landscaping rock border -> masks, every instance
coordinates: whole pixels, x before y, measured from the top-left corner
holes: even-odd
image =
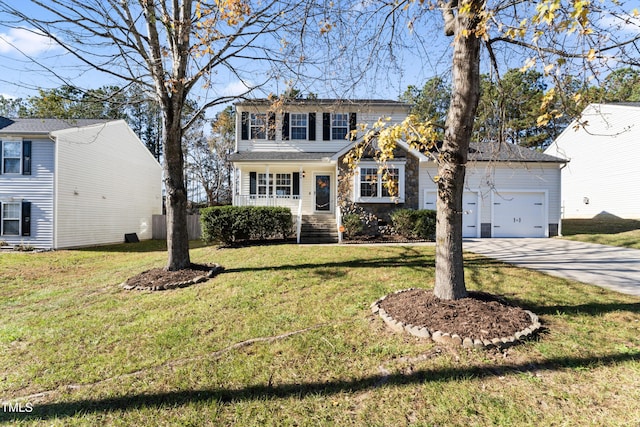
[[[429,338],[439,344],[459,346],[466,348],[486,349],[495,348],[502,349],[510,347],[533,337],[542,327],[538,316],[529,310],[523,310],[528,314],[531,319],[531,325],[521,331],[517,331],[511,336],[480,340],[449,333],[437,330],[433,331],[423,326],[417,326],[403,323],[392,318],[385,310],[380,307],[381,302],[387,298],[387,294],[370,305],[373,315],[379,315],[385,323],[392,331],[400,333],[405,332],[419,338]],[[389,295],[415,290],[416,287],[397,291]]]
[[[205,275],[197,276],[189,280],[157,285],[141,286],[143,285],[130,285],[127,280],[120,285],[124,290],[135,290],[158,291],[182,288],[184,288],[195,284],[204,282],[224,271],[224,267],[217,264],[212,264],[210,269]]]

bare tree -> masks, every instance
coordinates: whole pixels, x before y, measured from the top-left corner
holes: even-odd
[[[0,1],[0,10],[13,19],[4,19],[2,24],[7,27],[28,29],[53,40],[66,51],[66,55],[87,69],[100,71],[125,82],[141,84],[154,94],[161,111],[164,164],[164,181],[166,190],[168,269],[175,270],[190,267],[187,227],[187,195],[184,182],[183,133],[205,109],[222,104],[262,86],[272,77],[272,68],[281,73],[298,66],[306,58],[292,51],[298,45],[290,42],[292,34],[304,34],[305,13],[309,13],[309,8],[300,7],[298,2],[283,0],[252,2],[248,0],[26,0],[22,2]],[[242,93],[227,94],[219,82],[226,73],[243,84]],[[184,120],[184,104],[189,96],[198,102],[198,109]],[[43,68],[70,86],[73,82],[59,70],[41,63]]]

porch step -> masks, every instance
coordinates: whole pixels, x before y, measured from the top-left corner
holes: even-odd
[[[334,215],[322,214],[317,215],[303,215],[302,218],[301,234],[300,243],[338,243],[338,234],[336,221]]]

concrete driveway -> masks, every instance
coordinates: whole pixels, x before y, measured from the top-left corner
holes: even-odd
[[[516,238],[512,239],[465,239],[463,243],[463,249],[508,263],[527,268],[544,272],[550,275],[595,285],[627,294],[640,296],[640,250],[615,247],[551,238]]]

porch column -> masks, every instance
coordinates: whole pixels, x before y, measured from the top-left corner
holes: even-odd
[[[266,165],[266,205],[269,206],[271,202],[271,194],[270,189],[271,191],[270,178],[270,170],[269,165]]]

